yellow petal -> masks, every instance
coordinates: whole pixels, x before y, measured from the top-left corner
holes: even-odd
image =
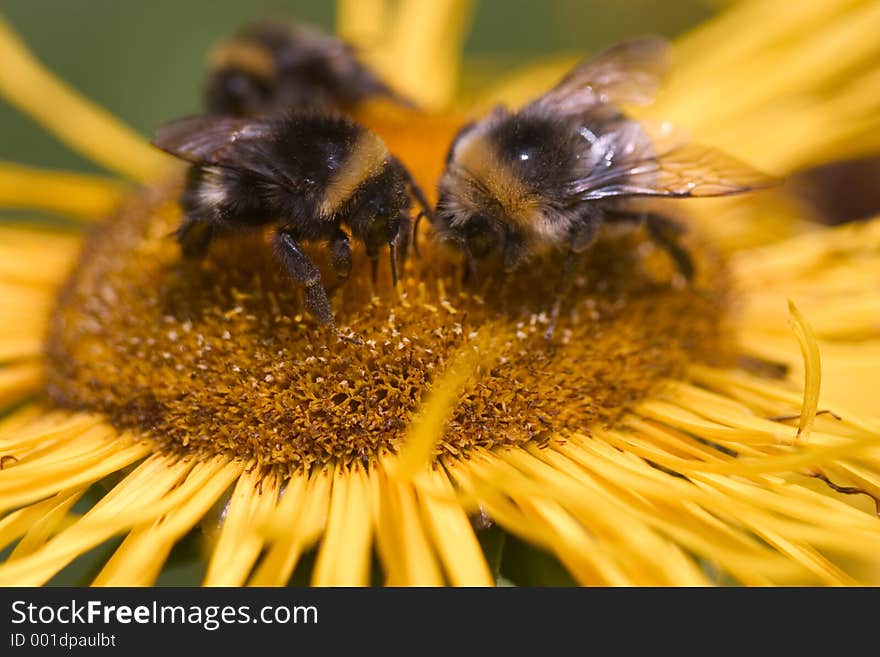
[[[0,18],[0,61],[4,62],[0,70],[0,95],[39,122],[62,141],[78,152],[111,170],[137,181],[154,180],[168,169],[168,158],[153,148],[116,118],[83,97],[47,70],[31,53],[4,19]]]
[[[203,585],[208,586],[240,586],[245,582],[259,555],[264,542],[264,536],[259,532],[275,505],[280,485],[278,477],[271,475],[265,476],[262,472],[252,471],[246,473],[239,478],[227,508],[219,539],[213,551]]]
[[[283,586],[287,584],[303,552],[308,549],[318,540],[326,525],[334,473],[326,469],[318,468],[310,475],[293,475],[288,482],[281,499],[265,526],[264,530],[271,544],[248,584],[253,586]]]
[[[41,169],[0,161],[0,207],[33,209],[59,213],[87,221],[92,221],[105,216],[120,202],[126,190],[121,183],[98,176]]]
[[[369,583],[370,561],[370,542],[372,531],[370,489],[367,475],[360,467],[352,466],[350,470],[346,468],[339,468],[334,477],[326,530],[318,554],[312,577],[312,584],[316,586],[365,586]]]

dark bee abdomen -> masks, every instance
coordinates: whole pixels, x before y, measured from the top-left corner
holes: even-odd
[[[189,218],[225,225],[231,228],[261,225],[273,221],[277,214],[267,198],[265,185],[254,177],[240,171],[219,167],[207,167],[193,166],[189,171],[186,188],[181,198],[181,205]]]

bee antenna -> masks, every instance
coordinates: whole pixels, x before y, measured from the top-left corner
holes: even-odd
[[[409,182],[411,190],[418,203],[422,206],[422,214],[429,219],[432,223],[434,222],[433,209],[427,200],[422,190],[408,174],[409,178]]]
[[[424,214],[432,223],[434,222],[433,209],[419,185],[415,181],[408,169],[398,160],[396,161],[406,179],[408,185],[413,196],[421,207]]]
[[[391,272],[392,277],[393,287],[396,288],[398,284],[398,275],[397,252],[396,242],[394,241],[389,242],[389,248]]]
[[[420,258],[421,255],[418,243],[418,229],[421,219],[427,216],[424,211],[420,211],[417,215],[414,221],[412,229],[412,240],[413,250],[416,256]]]

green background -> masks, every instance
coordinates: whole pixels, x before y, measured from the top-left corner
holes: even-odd
[[[298,0],[3,0],[0,11],[52,71],[147,136],[162,121],[199,110],[199,93],[204,75],[205,54],[214,41],[235,31],[248,20],[267,15],[291,15],[331,30],[334,19],[333,1]],[[712,2],[705,0],[675,0],[667,3],[644,0],[486,0],[476,5],[473,26],[464,51],[468,60],[483,73],[499,66],[510,67],[559,50],[591,51],[629,36],[651,33],[675,36],[710,15]],[[0,159],[42,166],[87,170],[98,170],[68,150],[8,105],[0,100]]]

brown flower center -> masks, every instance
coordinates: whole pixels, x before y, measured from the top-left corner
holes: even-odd
[[[559,278],[559,258],[535,263],[513,276],[500,297],[496,278],[487,275],[475,286],[462,286],[460,264],[422,238],[422,257],[408,261],[399,294],[392,290],[384,258],[379,284],[373,290],[366,255],[357,247],[351,279],[331,294],[339,326],[361,337],[362,344],[338,340],[303,311],[295,285],[280,271],[263,234],[233,236],[214,243],[204,263],[183,264],[171,233],[180,222],[175,189],[147,192],[90,232],[80,261],[59,298],[48,337],[48,392],[57,404],[106,413],[117,426],[146,431],[167,450],[205,454],[225,453],[293,470],[324,462],[368,459],[386,449],[395,449],[430,385],[456,351],[491,321],[506,324],[511,332],[496,361],[463,395],[438,450],[459,455],[476,446],[514,445],[615,420],[628,404],[649,394],[663,378],[676,375],[691,361],[723,358],[729,344],[723,323],[727,295],[723,266],[711,251],[691,237],[687,243],[700,271],[694,286],[676,285],[673,264],[639,232],[605,237],[584,257],[552,340],[544,339],[548,313]],[[434,148],[412,147],[414,164],[400,145],[417,139],[387,129],[383,136],[423,180],[436,173],[418,163],[442,161],[443,138]],[[320,260],[320,244],[310,251]]]

